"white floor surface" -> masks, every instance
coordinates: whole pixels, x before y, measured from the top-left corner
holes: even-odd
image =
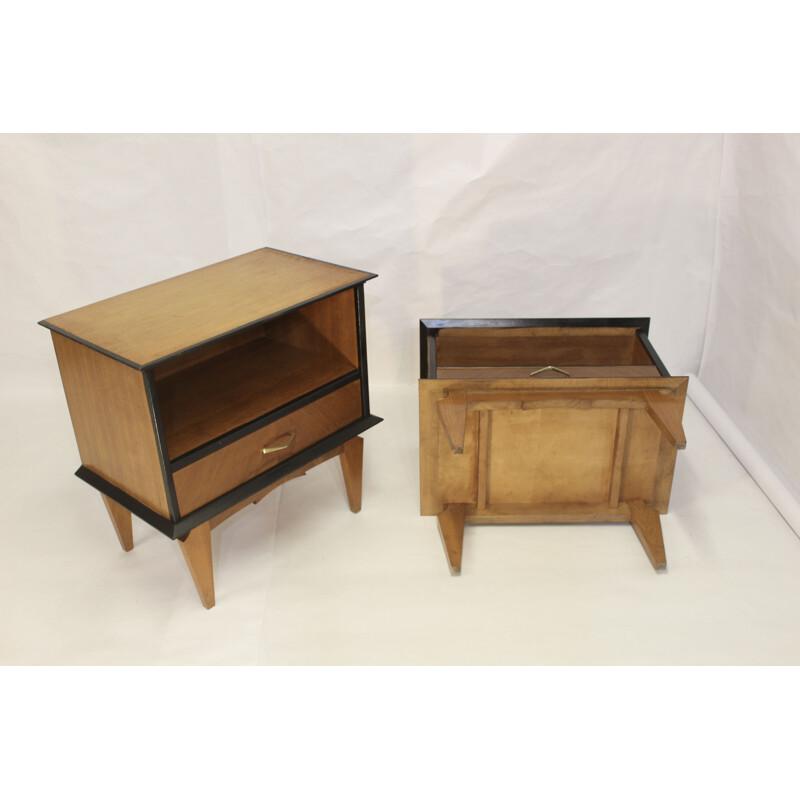
[[[800,664],[800,541],[694,406],[688,402],[684,421],[689,447],[679,454],[669,515],[661,517],[669,569],[657,575],[629,525],[467,526],[461,577],[450,577],[435,519],[419,515],[416,386],[372,387],[372,410],[386,420],[365,434],[363,511],[350,513],[337,460],[325,463],[219,526],[212,534],[217,606],[203,609],[177,545],[135,518],[133,552],[122,552],[98,494],[72,475],[79,463],[63,396],[4,397],[2,438],[5,500],[0,571],[0,664],[167,665],[403,665]]]

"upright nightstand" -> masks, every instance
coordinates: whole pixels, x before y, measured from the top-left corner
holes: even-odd
[[[360,510],[363,442],[358,435],[382,420],[369,412],[363,283],[376,275],[270,249],[261,249],[44,320],[52,336],[82,464],[76,475],[100,491],[124,551],[133,548],[131,512],[173,540],[177,538],[204,606],[215,605],[210,532],[218,523],[286,481],[338,454],[352,512]]]

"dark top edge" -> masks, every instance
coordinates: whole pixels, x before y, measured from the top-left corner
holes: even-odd
[[[449,328],[515,328],[538,327],[629,327],[649,332],[650,318],[614,318],[599,317],[595,318],[518,318],[514,319],[496,318],[454,318],[442,319],[438,318],[420,319],[420,324],[425,328],[433,330]]]

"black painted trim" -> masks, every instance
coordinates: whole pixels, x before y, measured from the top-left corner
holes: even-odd
[[[670,377],[670,374],[650,342],[646,332],[639,330],[637,334],[649,356],[659,371],[662,377]]]
[[[368,375],[366,341],[365,301],[363,283],[354,289],[356,313],[356,329],[357,335],[359,368],[361,376],[362,414],[366,416],[370,414],[370,405],[368,383]]]
[[[359,370],[352,370],[344,375],[292,400],[277,408],[253,420],[226,433],[221,437],[210,442],[205,443],[171,461],[172,472],[176,472],[237,441],[254,432],[271,424],[279,419],[304,407],[358,379],[360,375]]]
[[[564,318],[502,319],[491,318],[483,319],[423,319],[419,321],[429,330],[430,335],[436,335],[433,331],[446,328],[520,328],[543,327],[629,327],[642,329],[646,335],[649,331],[650,318],[611,318],[600,317],[596,318]]]
[[[194,528],[232,507],[284,477],[339,446],[382,421],[379,417],[369,415],[350,424],[223,495],[174,522],[163,517],[84,466],[76,471],[75,475],[130,511],[142,520],[172,539],[182,539]]]
[[[153,372],[153,370],[143,370],[143,376],[147,401],[155,435],[159,460],[166,496],[168,509],[172,520],[177,520],[179,516],[177,497],[169,461],[166,442]]]
[[[76,476],[114,501],[157,530],[171,538],[175,525],[173,521],[162,516],[103,478],[85,466],[81,466],[75,473]]]

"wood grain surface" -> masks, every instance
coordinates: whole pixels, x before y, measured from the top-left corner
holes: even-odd
[[[159,459],[153,420],[148,406],[143,373],[54,332],[52,337],[82,464],[164,517],[170,517]]]
[[[140,366],[144,366],[198,344],[229,333],[269,316],[373,277],[370,273],[339,266],[271,249],[264,248],[158,282],[42,321],[43,325],[56,327]]]

